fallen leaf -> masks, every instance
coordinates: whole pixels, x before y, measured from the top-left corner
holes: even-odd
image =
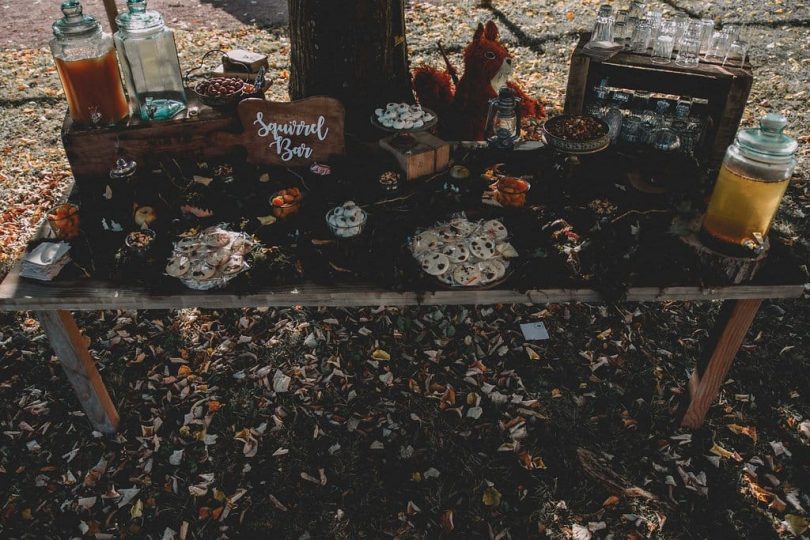
[[[755,444],[757,441],[757,435],[756,428],[752,427],[747,427],[736,424],[728,424],[726,427],[736,434],[740,434],[748,436]]]
[[[501,493],[494,487],[490,486],[484,490],[482,498],[482,502],[488,507],[496,507],[500,505],[502,497]]]

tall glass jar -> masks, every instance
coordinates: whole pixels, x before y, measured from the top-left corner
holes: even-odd
[[[126,118],[128,113],[127,101],[122,84],[112,38],[109,34],[103,33],[100,24],[95,18],[83,14],[82,5],[76,0],[67,0],[60,5],[64,16],[52,24],[54,37],[49,44],[68,103],[70,115],[75,123],[94,126],[112,125]]]
[[[173,31],[166,26],[162,17],[158,12],[146,10],[146,0],[127,0],[128,11],[119,15],[116,19],[119,29],[115,34],[115,45],[118,51],[130,96],[130,101],[133,112],[145,120],[164,120],[172,117],[186,108],[186,98]]]
[[[798,145],[797,141],[782,133],[787,123],[785,117],[777,113],[768,113],[760,122],[760,128],[740,130],[734,142],[727,150],[709,204],[703,224],[703,231],[713,238],[731,247],[742,247],[756,252],[761,248],[788,184],[796,164],[794,154]]]

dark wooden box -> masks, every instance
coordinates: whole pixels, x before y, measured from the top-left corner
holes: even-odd
[[[194,100],[191,92],[187,92],[190,99],[187,110],[174,119],[158,122],[143,121],[131,118],[126,125],[101,128],[87,128],[76,126],[67,115],[62,128],[61,138],[77,184],[81,187],[82,179],[89,177],[106,177],[117,158],[122,155],[140,162],[145,161],[148,156],[174,155],[204,159],[225,156],[234,149],[215,143],[213,134],[217,132],[242,130],[235,111],[219,111]],[[188,111],[196,111],[194,116]]]
[[[583,48],[590,36],[586,32],[581,38],[572,55],[566,93],[565,112],[569,114],[581,114],[595,86],[603,79],[607,78],[611,87],[703,99],[707,101],[706,112],[708,123],[702,146],[697,153],[708,167],[718,167],[728,146],[732,143],[741,119],[753,81],[751,67],[748,63],[742,68],[702,62],[695,67],[687,68],[675,65],[674,61],[664,65],[652,63],[650,56],[622,51],[606,60],[601,61],[586,54]]]

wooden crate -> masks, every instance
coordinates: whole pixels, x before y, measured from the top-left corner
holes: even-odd
[[[607,78],[611,87],[698,98],[707,100],[706,112],[708,123],[702,147],[698,149],[698,154],[709,167],[719,167],[726,149],[733,141],[741,119],[753,81],[751,66],[747,63],[743,68],[702,62],[696,66],[688,68],[675,65],[674,61],[664,65],[652,63],[650,56],[623,51],[602,62],[584,53],[583,47],[588,42],[590,35],[586,33],[581,38],[571,58],[566,94],[565,112],[569,114],[581,114],[594,87],[603,79]]]
[[[192,99],[193,93],[189,91],[188,95],[190,99],[187,111],[196,109],[197,114],[191,117],[186,111],[174,119],[158,122],[143,121],[132,117],[126,125],[101,128],[84,128],[75,125],[67,114],[60,135],[77,184],[81,187],[81,179],[88,177],[106,177],[120,154],[142,163],[149,156],[172,155],[189,157],[212,158],[226,155],[234,149],[214,143],[214,133],[224,131],[238,132],[242,129],[235,111],[220,112]]]

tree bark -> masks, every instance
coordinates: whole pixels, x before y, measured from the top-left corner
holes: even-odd
[[[375,108],[391,101],[413,101],[407,59],[404,17],[404,0],[288,0],[289,10],[291,53],[291,67],[289,90],[291,100],[316,95],[327,95],[339,99],[347,108],[346,128],[355,133],[368,131],[370,115]]]

